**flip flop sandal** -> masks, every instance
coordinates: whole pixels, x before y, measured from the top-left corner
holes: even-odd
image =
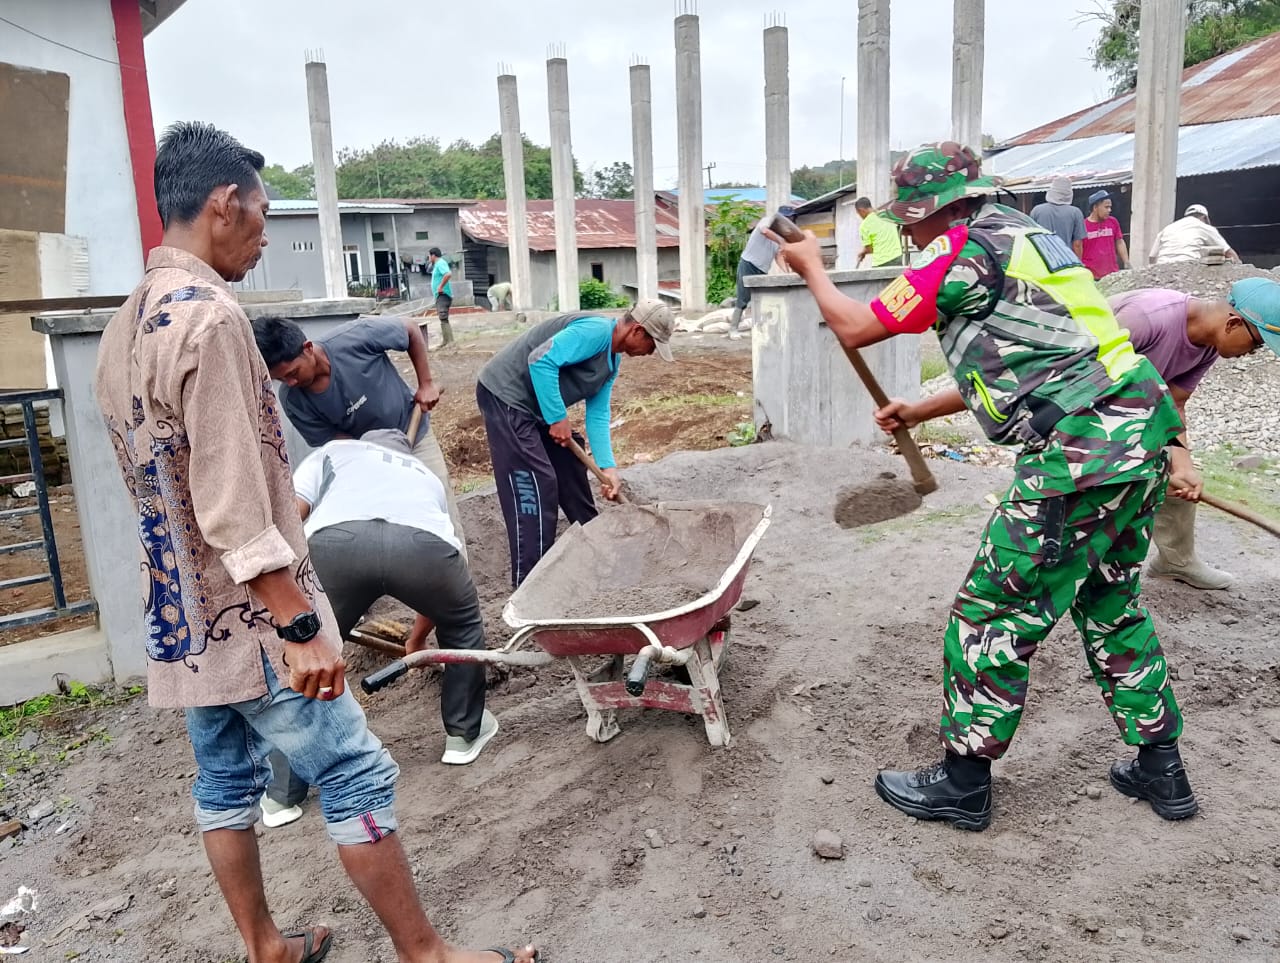
[[[494,953],[499,954],[502,958],[501,963],[515,963],[515,954],[509,949],[498,947],[492,947],[485,950],[484,952]],[[538,963],[541,959],[540,951],[536,951],[533,958],[534,963]]]
[[[327,955],[332,946],[333,934],[329,933],[323,939],[318,947],[313,948],[315,933],[314,929],[303,930],[281,934],[286,940],[300,938],[304,939],[303,955],[298,963],[320,963]]]

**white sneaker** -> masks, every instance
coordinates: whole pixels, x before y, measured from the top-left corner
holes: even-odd
[[[499,730],[499,723],[495,716],[486,709],[483,713],[480,733],[474,741],[469,741],[460,736],[447,736],[445,742],[445,750],[441,759],[442,763],[452,765],[464,765],[473,762],[488,743]]]
[[[285,806],[264,796],[261,800],[262,820],[264,826],[268,828],[277,828],[293,822],[302,817],[303,811],[299,805]]]

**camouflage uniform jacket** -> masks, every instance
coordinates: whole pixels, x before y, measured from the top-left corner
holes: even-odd
[[[933,326],[964,400],[990,439],[998,444],[1023,444],[1011,497],[1023,499],[1049,497],[1104,484],[1136,481],[1164,471],[1163,449],[1182,426],[1166,386],[1148,361],[1135,353],[1087,271],[1061,239],[1015,210],[988,202],[969,219],[941,235],[870,306],[891,333],[922,332]]]

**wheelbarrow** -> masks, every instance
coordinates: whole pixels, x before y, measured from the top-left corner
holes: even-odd
[[[702,716],[709,743],[722,747],[730,741],[719,676],[730,637],[730,612],[739,603],[752,555],[770,523],[771,507],[751,503],[665,502],[652,507],[625,506],[610,510],[583,526],[572,526],[542,559],[504,607],[503,618],[516,632],[502,649],[474,651],[430,649],[405,656],[361,680],[363,691],[373,693],[418,665],[492,661],[511,666],[540,666],[561,658],[569,662],[587,717],[586,734],[596,742],[607,742],[621,732],[616,715],[619,709],[656,708]],[[649,678],[653,667],[684,667],[688,682],[669,674]],[[537,651],[523,649],[532,642]]]

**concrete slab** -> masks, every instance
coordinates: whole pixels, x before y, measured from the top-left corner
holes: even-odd
[[[105,635],[98,626],[69,632],[60,633],[0,647],[0,705],[10,706],[57,690],[56,676],[61,674],[72,680],[88,684],[98,684],[112,679],[112,667]]]

